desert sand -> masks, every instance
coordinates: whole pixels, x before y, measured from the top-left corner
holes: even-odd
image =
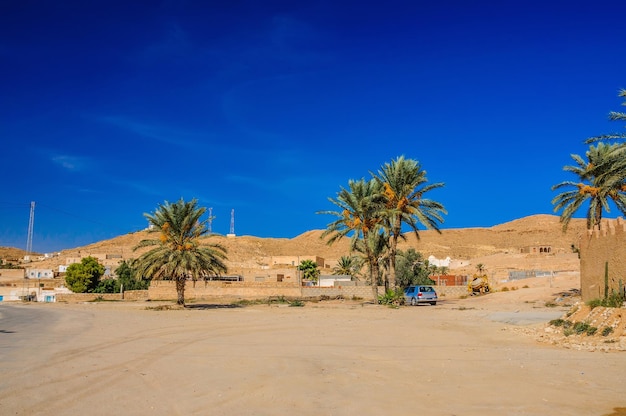
[[[233,307],[208,303],[177,310],[154,310],[154,302],[108,302],[77,304],[0,304],[0,415],[277,415],[284,414],[329,415],[612,415],[625,414],[615,408],[626,407],[625,360],[624,352],[579,351],[539,341],[531,334],[543,332],[547,322],[570,308],[545,305],[560,293],[578,287],[574,277],[559,277],[515,291],[499,292],[480,297],[443,300],[437,305],[393,308],[354,301],[309,302],[303,307],[289,307],[282,305]]]

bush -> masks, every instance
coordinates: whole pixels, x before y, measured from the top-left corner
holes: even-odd
[[[382,305],[395,306],[404,305],[404,294],[403,290],[399,288],[395,290],[387,290],[384,295],[380,295],[378,299],[378,303]]]
[[[85,257],[78,263],[71,264],[67,269],[65,279],[68,288],[76,293],[94,292],[105,270],[103,265],[99,264],[98,259],[91,257]]]
[[[599,306],[611,308],[617,308],[621,307],[625,300],[624,296],[619,293],[613,290],[606,298],[602,299],[594,299],[587,302],[587,305],[592,309]]]
[[[604,328],[603,329],[601,333],[602,336],[605,337],[613,333],[614,329],[611,327],[608,326]]]
[[[597,328],[593,327],[587,323],[585,322],[576,322],[573,326],[573,331],[577,334],[581,334],[585,333],[588,335],[593,335],[597,330]]]

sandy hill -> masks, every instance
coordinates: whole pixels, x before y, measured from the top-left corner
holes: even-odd
[[[2,259],[10,261],[23,259],[28,253],[27,251],[18,248],[10,247],[0,247],[0,259]],[[39,255],[38,253],[33,255]]]
[[[578,261],[570,246],[578,243],[579,236],[585,231],[585,220],[578,219],[571,222],[567,232],[563,234],[558,216],[548,215],[534,215],[491,227],[479,228],[445,229],[440,233],[433,231],[421,231],[419,240],[412,234],[407,234],[407,240],[399,243],[399,248],[403,250],[412,247],[427,257],[431,255],[442,259],[447,257],[469,261],[471,265],[454,273],[472,273],[478,263],[484,264],[490,273],[503,274],[510,269],[578,270]],[[242,267],[251,268],[264,264],[270,256],[316,255],[331,262],[349,253],[349,239],[344,239],[329,247],[321,237],[323,230],[311,230],[293,238],[262,238],[250,236],[239,236],[232,238],[221,236],[209,237],[207,241],[221,244],[228,249],[228,265],[233,268]],[[133,247],[143,239],[154,237],[146,231],[139,231],[81,247],[62,251],[60,257],[39,262],[37,267],[56,267],[61,264],[65,264],[67,258],[90,254],[118,254],[126,258],[136,257],[142,251],[134,252]],[[550,246],[553,253],[549,256],[536,256],[519,253],[523,247],[540,245]],[[0,248],[0,257],[4,256]]]

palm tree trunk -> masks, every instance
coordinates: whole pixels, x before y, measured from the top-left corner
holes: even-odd
[[[389,271],[388,286],[390,286],[385,289],[387,290],[390,288],[395,290],[396,286],[396,263],[397,247],[398,235],[401,230],[394,230],[393,236],[392,234],[389,249]]]
[[[599,231],[601,228],[602,210],[602,206],[601,204],[597,204],[594,215],[594,220],[595,224],[593,225],[597,225]]]
[[[177,278],[176,279],[177,300],[177,304],[180,305],[185,306],[184,295],[186,279],[186,277],[185,276],[181,276]]]
[[[376,269],[376,274],[372,267],[370,267],[370,277],[372,288],[372,293],[373,299],[375,303],[378,303],[378,288],[377,275],[377,271]]]
[[[379,271],[378,266],[377,259],[370,254],[368,257],[369,266],[370,280],[372,287],[372,293],[374,302],[378,303],[378,277]]]

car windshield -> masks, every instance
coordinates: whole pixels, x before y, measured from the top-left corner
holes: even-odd
[[[427,286],[420,288],[422,292],[432,292],[435,290],[431,287]]]

